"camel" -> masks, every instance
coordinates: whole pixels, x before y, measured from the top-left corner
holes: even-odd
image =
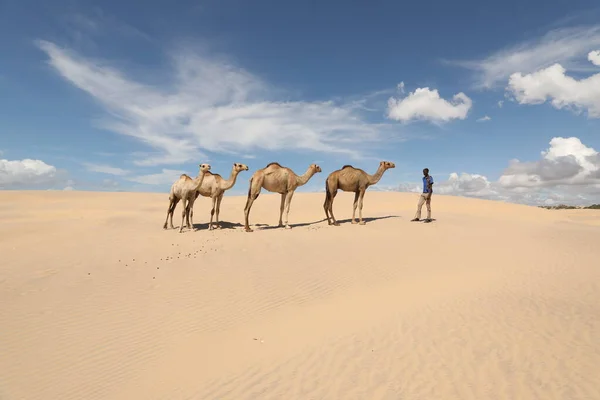
[[[249,170],[249,167],[240,163],[234,163],[229,179],[225,180],[218,174],[207,172],[203,182],[200,187],[196,192],[195,199],[200,195],[212,198],[212,205],[211,216],[209,226],[209,230],[213,230],[213,217],[216,211],[216,228],[220,228],[219,219],[220,205],[224,195],[224,192],[234,186],[238,175],[241,171],[245,171]],[[193,209],[189,211],[190,218],[193,218]]]
[[[182,233],[184,222],[187,216],[187,227],[192,230],[193,224],[193,218],[190,226],[189,210],[193,209],[193,204],[196,198],[195,193],[201,185],[204,179],[206,174],[211,168],[210,164],[199,164],[199,175],[193,179],[186,174],[182,174],[178,180],[171,186],[169,197],[169,206],[167,212],[167,217],[163,226],[163,229],[167,229],[167,223],[170,216],[170,228],[174,230],[173,221],[173,213],[179,201],[182,200],[182,220],[179,232]]]
[[[391,168],[395,168],[395,164],[387,161],[381,161],[379,166],[375,174],[371,175],[360,169],[355,168],[350,165],[345,165],[340,169],[333,172],[327,177],[325,186],[326,192],[326,198],[323,206],[327,219],[329,225],[339,226],[339,224],[335,219],[333,213],[333,202],[338,190],[355,193],[355,197],[353,205],[353,213],[351,223],[356,224],[355,216],[357,207],[359,208],[359,225],[365,225],[362,216],[363,201],[366,190],[369,186],[376,184],[381,178],[386,170]]]
[[[281,201],[279,223],[279,227],[285,226],[286,229],[291,229],[288,223],[288,217],[292,198],[295,190],[300,186],[306,184],[315,173],[321,172],[321,168],[315,164],[311,164],[303,175],[299,176],[294,173],[291,169],[282,166],[276,162],[272,162],[262,169],[257,170],[251,177],[247,201],[244,211],[245,215],[245,232],[254,232],[249,226],[249,214],[253,203],[259,195],[262,187],[268,191],[281,194]],[[285,207],[285,221],[281,221]]]

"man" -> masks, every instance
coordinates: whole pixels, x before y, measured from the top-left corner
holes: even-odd
[[[421,214],[421,210],[424,203],[426,204],[427,210],[427,219],[424,220],[425,224],[431,222],[431,200],[432,192],[433,178],[429,174],[428,167],[422,170],[424,175],[422,179],[423,183],[423,191],[420,196],[415,217],[415,218],[410,221],[420,221]]]

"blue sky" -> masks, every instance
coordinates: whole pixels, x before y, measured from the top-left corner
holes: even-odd
[[[0,188],[147,191],[167,192],[172,181],[184,172],[195,176],[200,162],[210,162],[213,171],[227,176],[234,161],[250,166],[229,194],[245,194],[250,173],[276,160],[300,174],[313,162],[324,170],[300,190],[323,190],[325,175],[347,163],[374,173],[381,159],[396,162],[373,190],[417,191],[422,168],[428,167],[436,180],[436,192],[534,204],[600,202],[600,9],[596,1],[547,2],[538,1],[401,3],[397,2],[309,2],[216,0],[169,3],[159,1],[121,2],[4,0],[0,8]]]

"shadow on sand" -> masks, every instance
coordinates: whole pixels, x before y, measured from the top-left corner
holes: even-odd
[[[233,229],[240,228],[238,227],[243,227],[243,224],[239,223],[235,223],[224,221],[220,221],[219,225],[220,225],[221,228],[216,230]],[[210,223],[203,223],[199,224],[197,223],[193,225],[195,229],[200,230],[208,230],[209,224]]]
[[[387,215],[389,216],[373,217],[367,217],[363,218],[364,223],[368,223],[374,221],[387,219],[392,218],[400,218],[400,216],[396,215]],[[347,219],[341,220],[336,220],[341,224],[351,224],[351,218]],[[357,223],[358,221],[358,216],[356,219]]]
[[[304,223],[290,224],[292,228],[309,226],[318,224],[328,221],[324,217],[323,219],[316,221]],[[363,222],[367,223],[378,220],[393,218],[401,218],[395,215],[391,215],[389,216],[375,217],[371,217],[363,218]],[[255,226],[260,227],[261,230],[280,229],[285,229],[276,225],[272,226],[263,224],[255,224]],[[337,221],[341,224],[350,223],[352,219],[346,219]]]
[[[422,219],[418,221],[412,221],[410,222],[425,223],[429,223],[434,222],[437,220],[433,218],[429,220],[429,222],[426,221],[426,219]]]
[[[305,223],[289,224],[292,228],[308,226],[315,225],[325,221],[327,220],[325,218],[320,220],[312,222]],[[256,224],[255,224],[255,226],[260,227],[261,230],[280,229],[285,229],[284,227],[280,227],[277,225]]]

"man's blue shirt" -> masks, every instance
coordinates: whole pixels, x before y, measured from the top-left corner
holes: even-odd
[[[422,178],[423,184],[423,193],[427,193],[429,192],[428,187],[428,179],[431,184],[435,183],[434,182],[433,179],[431,175],[430,175],[426,177],[425,176]]]

